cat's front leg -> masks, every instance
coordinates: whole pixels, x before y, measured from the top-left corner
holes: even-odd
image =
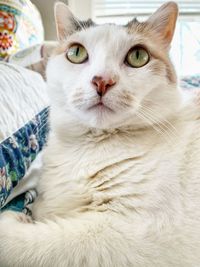
[[[134,249],[121,232],[121,226],[115,230],[116,226],[116,220],[113,221],[111,217],[108,217],[103,214],[85,214],[76,217],[65,219],[57,217],[53,220],[47,220],[43,222],[27,223],[26,215],[12,212],[6,212],[0,216],[0,267],[52,267],[56,266],[61,267],[77,267],[81,266],[94,267],[106,266],[107,267],[125,267],[132,266],[135,261]],[[118,246],[117,251],[115,246],[113,246],[113,242],[117,242]],[[124,255],[129,255],[129,257],[124,257]]]
[[[24,250],[25,248],[25,244],[23,244],[23,238],[24,240],[23,231],[19,232],[18,231],[18,225],[22,225],[21,229],[27,225],[32,225],[32,221],[33,222],[31,217],[19,212],[10,211],[6,211],[1,213],[0,214],[0,266],[4,267],[8,267],[15,266],[11,264],[14,260],[14,262],[22,256],[17,253],[18,247],[23,247]]]

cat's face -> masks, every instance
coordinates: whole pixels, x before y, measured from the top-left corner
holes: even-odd
[[[67,119],[62,123],[67,123],[69,116],[78,122],[89,127],[108,129],[118,127],[129,124],[142,125],[153,123],[153,116],[156,112],[159,119],[164,118],[175,109],[177,103],[176,80],[176,76],[168,56],[169,45],[173,35],[177,13],[177,6],[172,3],[164,6],[153,15],[146,23],[130,22],[127,26],[107,25],[96,26],[90,23],[79,25],[74,20],[67,7],[62,4],[58,4],[56,13],[58,34],[62,42],[59,46],[55,54],[50,61],[47,70],[47,77],[52,97],[52,103],[55,112],[59,113],[63,120]]]

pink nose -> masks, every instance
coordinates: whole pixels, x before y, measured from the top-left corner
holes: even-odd
[[[92,80],[92,84],[93,84],[96,90],[98,95],[102,97],[110,88],[116,84],[116,83],[117,82],[112,79],[104,79],[103,77],[99,76],[94,76]]]

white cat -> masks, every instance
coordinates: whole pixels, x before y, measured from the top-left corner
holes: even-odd
[[[57,28],[60,44],[48,65],[47,76],[51,101],[51,132],[47,148],[44,153],[44,163],[43,172],[37,188],[39,196],[33,207],[33,221],[21,213],[7,212],[0,215],[0,267],[146,267],[200,267],[200,110],[195,103],[182,104],[181,95],[177,87],[176,76],[168,54],[178,12],[176,3],[170,2],[165,4],[143,24],[135,20],[125,26],[109,25],[97,26],[90,21],[78,22],[64,4],[57,3],[55,11]]]

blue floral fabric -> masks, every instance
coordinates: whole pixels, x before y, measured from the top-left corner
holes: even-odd
[[[45,144],[47,140],[48,128],[48,119],[49,109],[45,108],[23,127],[21,128],[11,136],[5,140],[0,144],[0,209],[4,204],[7,198],[11,191],[25,175],[32,161],[34,160]]]
[[[31,215],[31,212],[29,208],[29,205],[32,204],[37,196],[37,194],[35,190],[30,190],[26,192],[20,195],[19,195],[11,201],[4,207],[3,207],[1,211],[8,210],[12,210],[18,212],[22,212],[28,215]]]

